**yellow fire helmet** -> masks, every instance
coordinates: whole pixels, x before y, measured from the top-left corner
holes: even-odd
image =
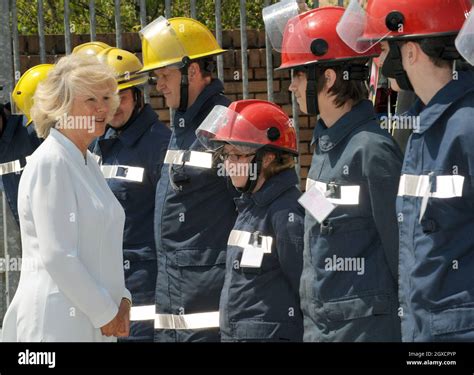
[[[119,91],[129,88],[142,85],[147,82],[147,77],[136,73],[144,67],[136,55],[128,51],[114,47],[110,47],[105,49],[97,54],[98,59],[112,68],[115,72]]]
[[[100,52],[110,47],[109,45],[103,42],[95,41],[91,42],[89,42],[81,44],[75,47],[72,52],[74,54],[82,54],[91,56],[95,56]]]
[[[33,105],[33,97],[39,83],[46,78],[49,72],[53,68],[54,64],[41,64],[33,67],[28,70],[21,76],[14,89],[11,96],[12,100],[12,113],[17,114],[22,114],[26,116],[28,121],[27,125],[31,124],[30,112]]]
[[[167,19],[163,17],[159,17],[140,31],[140,35],[142,39],[142,50],[144,67],[140,72],[146,72],[172,65],[181,68],[186,64],[186,61],[202,58],[207,56],[218,55],[226,51],[219,46],[213,34],[209,30],[206,26],[194,19],[182,17]]]

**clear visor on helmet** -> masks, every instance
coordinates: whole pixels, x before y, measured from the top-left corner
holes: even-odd
[[[460,54],[472,65],[474,65],[474,6],[473,6],[468,17],[463,26],[455,42],[456,47]]]
[[[311,44],[315,38],[308,34],[308,22],[305,18],[304,14],[299,15],[298,10],[301,5],[297,0],[286,0],[272,5],[281,7],[276,9],[271,14],[267,14],[267,21],[265,21],[266,32],[269,34],[269,38],[274,49],[282,53],[289,54],[305,54],[311,52]]]
[[[262,147],[270,143],[266,129],[264,130],[258,128],[253,124],[247,120],[240,114],[224,106],[217,105],[213,109],[201,124],[196,131],[196,135],[200,142],[209,150],[215,151],[221,147],[226,143],[236,146],[249,146],[255,148]]]
[[[141,38],[147,40],[149,48],[163,61],[180,60],[185,56],[189,56],[187,52],[177,36],[176,32],[172,27],[169,21],[165,17],[161,16],[142,29],[139,33]],[[174,47],[172,48],[164,48],[162,43],[159,41],[163,41],[165,45]],[[177,63],[176,66],[180,68],[185,64]]]
[[[263,8],[262,13],[265,26],[265,30],[269,38],[271,44],[274,49],[281,52],[284,32],[288,21],[298,15],[299,11],[297,0],[283,0],[279,2]]]
[[[368,51],[389,35],[392,31],[386,27],[379,27],[386,24],[386,16],[379,18],[372,17],[367,11],[367,4],[368,0],[351,0],[336,28],[338,36],[351,48],[358,53],[364,53]],[[403,24],[393,25],[394,30],[398,30],[402,31]],[[396,19],[394,18],[395,23]]]

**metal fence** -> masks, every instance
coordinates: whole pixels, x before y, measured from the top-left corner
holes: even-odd
[[[20,63],[19,36],[17,22],[17,6],[15,0],[0,0],[0,43],[3,52],[0,57],[0,102],[9,101],[9,96],[16,82],[20,77]],[[248,98],[247,25],[246,20],[247,0],[240,0],[240,16],[242,67],[242,87],[243,99]],[[40,63],[46,63],[46,54],[44,24],[44,0],[37,0],[37,15]],[[71,43],[70,0],[61,0],[64,4],[64,35],[65,50],[68,55],[72,49]],[[273,98],[273,69],[271,47],[267,38],[267,85],[268,98],[271,102]],[[120,9],[121,0],[109,0],[113,1],[115,22],[116,46],[122,48],[122,33]],[[215,0],[216,39],[222,45],[222,0]],[[95,0],[89,0],[90,28],[90,41],[96,40],[96,19]],[[140,24],[143,28],[146,24],[146,0],[138,0]],[[217,59],[218,71],[218,76],[222,81],[224,76],[223,57],[219,55]],[[196,5],[197,0],[190,0],[190,16],[194,18],[198,16]],[[172,0],[165,0],[165,17],[171,18]],[[319,7],[320,0],[313,0],[313,7]],[[269,0],[265,0],[264,6],[277,2]],[[345,0],[338,0],[338,5],[342,6]]]
[[[0,45],[2,49],[0,56],[0,102],[7,102],[14,87],[21,75],[17,6],[15,0],[0,0]],[[6,203],[5,195],[2,190],[0,197],[0,259],[6,260],[10,257],[22,257],[19,242],[19,230]],[[249,97],[248,57],[247,48],[247,0],[240,0],[240,27],[242,74],[242,92],[244,100]],[[0,269],[0,322],[17,286],[19,272],[9,272],[9,266],[4,269]],[[43,0],[37,0],[37,16],[40,62],[45,64],[46,58],[44,11]],[[268,100],[272,102],[274,97],[273,86],[273,63],[271,46],[267,34],[266,39],[266,60],[267,92]],[[64,36],[65,50],[68,55],[72,49],[71,40],[72,42],[70,19],[70,0],[61,0],[64,4]],[[122,48],[122,33],[120,9],[121,0],[110,0],[114,8],[115,20],[116,46]],[[215,0],[216,39],[222,46],[222,8],[224,0]],[[89,0],[90,29],[90,41],[96,41],[96,17],[95,0]],[[146,0],[138,0],[140,24],[143,28],[146,24]],[[224,80],[224,58],[220,54],[217,58],[217,73],[219,79]],[[298,108],[293,95],[292,100],[292,116],[298,135]],[[165,17],[170,18],[173,4],[171,0],[165,0]],[[196,4],[196,0],[190,0],[190,16],[194,18],[198,16]],[[266,6],[277,1],[265,0],[264,5]],[[314,0],[313,7],[319,7],[319,0]],[[149,102],[149,93],[145,91],[145,101]],[[343,0],[338,0],[338,5],[343,5]],[[0,191],[3,187],[0,183]]]

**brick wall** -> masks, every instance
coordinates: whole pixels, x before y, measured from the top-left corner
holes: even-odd
[[[266,64],[265,49],[265,35],[263,31],[253,30],[248,30],[247,34],[248,42],[248,60],[249,98],[267,100]],[[229,50],[224,55],[224,74],[225,94],[232,100],[242,99],[242,82],[240,30],[223,31],[223,48]],[[302,185],[303,190],[311,159],[310,144],[315,117],[301,116],[299,117],[300,137],[300,158]],[[291,95],[288,89],[290,82],[290,75],[288,71],[274,71],[274,77],[273,86],[275,103],[281,106],[290,117],[292,116]],[[40,63],[39,56],[39,42],[36,36],[20,36],[21,74],[31,67]],[[47,35],[45,41],[48,64],[53,63],[59,57],[65,53],[64,40],[63,35]],[[152,106],[156,111],[163,122],[168,123],[170,118],[169,111],[164,104],[164,99],[153,88],[150,93]],[[122,37],[123,48],[139,54],[141,49],[140,39],[137,33],[124,33]],[[101,34],[96,38],[111,45],[115,45],[115,34]],[[72,42],[72,47],[90,40],[88,35],[74,35]],[[280,66],[280,54],[273,50],[273,67]]]

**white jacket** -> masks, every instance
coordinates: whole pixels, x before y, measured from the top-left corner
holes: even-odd
[[[21,274],[18,288],[5,316],[3,324],[3,341],[116,341],[101,334],[100,328],[114,318],[123,297],[132,298],[125,287],[122,252],[122,242],[125,217],[123,209],[109,188],[93,156],[88,151],[87,162],[77,147],[56,129],[51,129],[50,134],[28,161],[20,181],[18,200],[23,256]]]

